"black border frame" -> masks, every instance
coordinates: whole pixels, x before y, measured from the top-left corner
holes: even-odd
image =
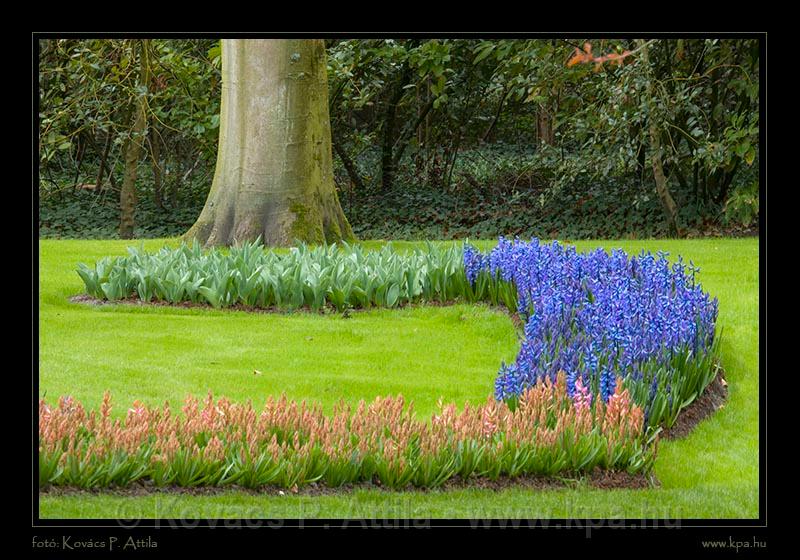
[[[158,533],[157,539],[175,540],[178,535],[193,537],[194,545],[209,545],[204,537],[216,529],[238,526],[230,519],[177,520],[173,519],[124,520],[102,519],[40,519],[39,513],[38,466],[38,393],[39,379],[38,362],[39,318],[38,195],[38,63],[39,39],[58,38],[103,38],[136,37],[163,38],[257,38],[271,37],[324,38],[450,38],[473,39],[558,38],[727,38],[758,39],[760,50],[760,156],[759,309],[759,517],[755,519],[611,519],[493,520],[451,519],[404,520],[398,519],[309,519],[261,520],[261,528],[404,528],[547,528],[556,530],[547,532],[567,536],[579,533],[595,534],[594,544],[608,544],[609,529],[621,528],[621,536],[630,537],[633,529],[669,527],[670,523],[688,531],[681,531],[680,539],[673,531],[661,531],[660,544],[670,548],[687,539],[699,545],[701,539],[723,538],[748,528],[752,531],[742,533],[752,540],[754,531],[763,536],[767,526],[767,314],[766,310],[767,214],[766,186],[767,182],[767,36],[766,32],[754,33],[643,32],[639,33],[556,32],[548,33],[492,32],[467,33],[393,32],[141,32],[32,32],[32,370],[32,531],[41,540],[55,534],[52,529],[73,529],[76,537],[90,530],[110,529],[125,530],[123,537]],[[180,527],[182,522],[185,528],[200,528],[186,535],[181,531],[164,532],[163,529]],[[259,531],[234,531],[239,539],[247,535],[260,534]],[[642,537],[653,538],[655,531],[638,531]],[[698,536],[699,529],[706,529],[706,536]],[[235,520],[245,524],[253,522]]]

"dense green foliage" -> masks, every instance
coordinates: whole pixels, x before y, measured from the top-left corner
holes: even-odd
[[[44,199],[76,188],[92,186],[99,192],[109,187],[116,192],[122,166],[122,148],[130,138],[134,104],[140,88],[137,82],[137,39],[63,39],[39,41],[40,161],[40,196]],[[219,121],[220,86],[218,46],[214,52],[212,41],[180,40],[157,40],[150,42],[151,79],[146,93],[149,116],[145,157],[163,177],[163,189],[153,194],[159,204],[175,206],[186,181],[199,169],[213,172]],[[105,160],[105,174],[98,176],[100,159]]]
[[[107,191],[99,195],[85,190],[80,190],[68,195],[45,199],[41,201],[39,209],[39,236],[43,238],[92,239],[114,238],[118,236],[118,226],[120,214],[119,201],[112,192]],[[196,198],[182,201],[180,205],[173,208],[167,207],[160,207],[148,196],[139,200],[137,206],[137,222],[134,232],[136,238],[148,238],[179,235],[185,232],[193,223],[202,208],[203,201]]]
[[[658,237],[669,233],[662,205],[654,190],[649,123],[656,122],[665,172],[683,233],[705,234],[758,224],[759,42],[755,39],[697,39],[649,41],[649,64],[645,64],[630,40],[593,40],[596,53],[634,52],[616,64],[568,64],[582,40],[333,40],[328,43],[330,105],[337,181],[343,205],[356,233],[368,237],[489,237],[515,234],[577,238],[595,236]],[[137,94],[134,40],[45,40],[40,43],[40,160],[41,234],[58,237],[114,236],[118,193],[122,149],[130,136],[132,108]],[[188,215],[198,214],[213,174],[219,107],[219,45],[212,40],[153,40],[146,155],[142,161],[152,172],[140,173],[138,231],[147,236],[183,233]],[[76,217],[96,216],[86,228]],[[162,215],[148,211],[149,206],[164,210]],[[89,203],[94,193],[104,202]],[[642,93],[652,85],[652,99]]]
[[[468,281],[464,271],[462,247],[454,245],[444,248],[428,242],[426,250],[416,249],[412,253],[396,252],[389,243],[379,251],[364,251],[361,246],[347,244],[313,247],[304,244],[284,252],[268,251],[257,241],[226,250],[203,251],[197,242],[190,246],[183,244],[177,249],[164,248],[155,254],[129,247],[128,257],[102,258],[91,268],[81,263],[78,271],[89,295],[114,301],[135,296],[143,301],[160,300],[172,303],[208,303],[217,308],[241,305],[248,307],[294,309],[305,307],[317,312],[328,306],[342,312],[348,308],[393,307],[421,301],[446,303],[458,299],[467,302],[487,301],[494,305],[502,304],[515,313],[517,297],[513,285],[485,272],[480,275],[474,286]]]

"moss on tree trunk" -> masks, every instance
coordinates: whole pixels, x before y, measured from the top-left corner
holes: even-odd
[[[213,183],[204,208],[198,220],[184,236],[186,240],[196,239],[206,246],[230,245],[261,236],[267,245],[288,245],[298,240],[314,243],[332,242],[353,237],[352,230],[340,206],[333,179],[332,152],[324,42],[320,40],[222,40],[222,96],[218,155]]]

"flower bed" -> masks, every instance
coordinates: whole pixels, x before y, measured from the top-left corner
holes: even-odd
[[[439,487],[452,478],[485,477],[492,480],[507,477],[589,472],[596,468],[646,474],[652,467],[655,451],[652,438],[643,437],[644,414],[620,383],[607,401],[590,405],[588,389],[578,384],[579,399],[568,397],[566,375],[560,374],[554,383],[548,379],[522,392],[514,410],[490,397],[485,404],[456,410],[455,405],[444,406],[428,421],[419,421],[401,396],[375,399],[370,405],[362,401],[354,409],[341,402],[331,415],[325,415],[318,406],[270,397],[260,414],[249,404],[238,404],[209,396],[202,407],[196,399],[188,398],[180,414],[173,415],[168,403],[158,409],[135,403],[123,420],[112,420],[110,395],[106,394],[100,410],[88,412],[78,403],[63,396],[55,406],[39,401],[39,486],[62,485],[89,488],[105,488],[149,481],[159,487],[235,485],[251,488],[270,486],[296,488],[318,481],[332,487],[370,481],[389,488]]]
[[[645,409],[646,424],[672,426],[681,409],[698,397],[716,374],[717,341],[715,332],[718,304],[695,281],[696,268],[690,262],[688,268],[680,259],[671,266],[662,252],[655,256],[644,252],[631,258],[623,251],[578,253],[575,248],[554,243],[511,241],[500,238],[498,246],[486,255],[468,246],[464,253],[465,270],[470,283],[479,284],[482,277],[499,277],[515,286],[518,296],[518,308],[526,320],[525,337],[515,363],[502,366],[495,384],[495,397],[512,402],[527,388],[544,379],[554,379],[558,371],[567,371],[568,394],[575,397],[578,380],[605,402],[614,391],[617,379],[621,377],[637,403]]]
[[[111,300],[135,297],[147,301],[208,303],[217,307],[234,306],[296,309],[392,307],[415,302],[482,301],[504,306],[524,320],[524,337],[515,363],[500,366],[493,397],[486,404],[457,411],[451,404],[423,423],[401,397],[381,399],[352,409],[343,404],[329,417],[317,407],[271,398],[260,415],[249,406],[208,399],[202,411],[196,400],[188,399],[182,415],[172,416],[168,406],[158,410],[136,403],[124,421],[111,421],[108,397],[97,414],[64,397],[54,409],[40,401],[40,486],[61,485],[94,488],[148,481],[158,486],[274,486],[293,488],[318,481],[330,487],[373,481],[390,488],[442,486],[448,479],[497,478],[589,472],[596,468],[647,474],[652,468],[659,427],[671,427],[683,408],[692,403],[715,377],[719,338],[715,332],[718,306],[695,280],[696,268],[679,260],[670,266],[665,254],[628,256],[624,251],[579,253],[571,246],[502,240],[485,255],[469,245],[441,249],[432,244],[409,253],[396,253],[389,244],[377,252],[365,252],[357,246],[299,247],[284,253],[266,252],[259,243],[204,253],[196,244],[150,254],[131,249],[127,257],[100,260],[93,269],[81,265],[80,274],[90,295]]]
[[[204,253],[198,244],[182,245],[175,249],[165,248],[153,254],[129,247],[129,256],[100,259],[92,269],[81,263],[78,270],[88,294],[101,299],[120,300],[135,297],[144,301],[159,300],[175,304],[183,302],[206,303],[216,307],[242,305],[247,307],[292,309],[303,308],[318,311],[327,306],[341,311],[348,308],[393,307],[420,301],[448,302],[459,298],[470,302],[487,301],[514,306],[517,300],[512,287],[504,282],[485,283],[475,290],[467,280],[464,269],[462,247],[441,248],[429,243],[425,250],[417,249],[409,253],[396,252],[389,243],[379,251],[364,251],[361,247],[346,244],[315,247],[301,245],[283,253],[266,250],[258,241],[225,250],[216,248]]]

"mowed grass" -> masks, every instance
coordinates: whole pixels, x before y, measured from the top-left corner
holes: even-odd
[[[168,400],[177,409],[188,393],[203,397],[208,391],[235,400],[251,400],[259,407],[269,394],[321,402],[329,411],[340,398],[352,403],[382,395],[402,393],[422,416],[432,413],[439,398],[459,403],[483,401],[491,392],[500,360],[512,361],[519,347],[515,331],[507,316],[484,306],[431,307],[355,312],[350,316],[301,314],[281,315],[162,307],[110,306],[92,307],[67,301],[83,289],[75,270],[78,262],[91,264],[103,256],[124,254],[129,241],[44,241],[40,241],[40,345],[39,394],[53,399],[66,393],[96,408],[105,390],[112,391],[117,413],[122,415],[136,398],[152,404]],[[644,490],[594,490],[582,486],[544,491],[522,489],[415,492],[389,492],[375,489],[331,496],[255,495],[232,491],[216,496],[153,495],[133,498],[110,495],[40,496],[41,518],[213,518],[414,517],[441,518],[476,517],[551,517],[753,518],[758,516],[758,362],[759,340],[758,239],[709,239],[705,240],[587,241],[574,243],[581,249],[620,247],[630,252],[664,250],[700,265],[702,286],[720,299],[720,326],[723,331],[722,359],[731,392],[728,404],[682,441],[661,442],[655,471],[661,486]],[[176,240],[144,240],[144,247],[153,251]],[[393,242],[396,248],[413,247],[413,242]],[[375,240],[364,244],[375,248],[382,243]],[[492,243],[478,242],[486,250]]]
[[[377,395],[402,394],[413,400],[420,414],[431,414],[440,396],[460,402],[482,400],[490,393],[499,359],[513,360],[519,346],[512,323],[505,313],[485,306],[420,307],[395,310],[378,309],[325,315],[300,312],[289,314],[269,314],[224,310],[122,305],[96,306],[69,303],[68,298],[82,291],[82,283],[74,271],[77,261],[92,263],[104,254],[124,254],[125,244],[102,242],[41,242],[42,291],[40,321],[40,397],[70,394],[91,408],[99,406],[105,389],[112,392],[117,412],[123,415],[135,398],[152,404],[168,400],[178,408],[188,393],[204,398],[208,392],[241,402],[250,399],[260,408],[267,396],[285,394],[292,399],[314,399],[330,410],[341,398],[354,404],[360,399],[373,400]],[[145,243],[145,247],[158,247],[164,243]]]

